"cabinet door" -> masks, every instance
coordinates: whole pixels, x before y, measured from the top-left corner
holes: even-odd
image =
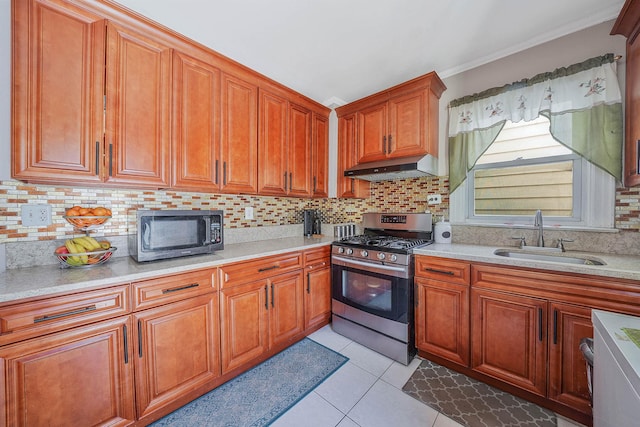
[[[218,293],[210,294],[142,311],[134,314],[138,338],[135,345],[136,377],[136,398],[139,417],[143,417],[168,404],[185,393],[207,384],[220,375],[220,363]]]
[[[311,134],[312,114],[310,110],[290,102],[289,109],[288,167],[287,167],[289,176],[287,192],[290,196],[307,197],[311,196],[311,176],[312,172],[311,159]]]
[[[222,374],[226,373],[258,357],[268,350],[268,296],[269,288],[265,280],[244,284],[220,290],[221,332],[221,350]]]
[[[625,186],[635,186],[640,185],[640,172],[639,168],[640,160],[640,154],[639,150],[640,142],[640,79],[638,76],[640,73],[640,38],[632,34],[632,39],[629,40],[627,45],[626,74],[626,109],[625,118],[626,122],[625,163]]]
[[[287,117],[288,103],[286,99],[261,89],[259,107],[260,116],[259,125],[260,126],[258,147],[259,159],[259,172],[258,193],[263,194],[284,195],[288,193],[289,179],[287,141]]]
[[[551,302],[548,321],[550,326],[549,343],[549,375],[548,398],[570,406],[589,415],[591,411],[585,361],[579,349],[580,340],[585,337],[593,337],[593,326],[591,320],[591,309],[586,307],[560,303]]]
[[[362,163],[386,159],[387,147],[387,106],[386,102],[362,110],[356,113],[358,126],[357,141],[357,164]]]
[[[387,148],[386,152],[388,157],[401,157],[427,154],[426,140],[425,138],[427,122],[426,111],[426,95],[424,91],[417,91],[419,92],[393,98],[389,102],[389,134],[387,140]]]
[[[103,143],[103,106],[105,38],[105,21],[98,17],[71,5],[62,6],[48,1],[25,1],[13,1],[14,14],[13,27],[12,148],[12,175],[15,179],[68,183],[101,181],[100,159]]]
[[[325,198],[328,197],[328,174],[329,168],[328,164],[329,128],[329,123],[328,118],[315,114],[313,115],[312,138],[312,193],[313,197]]]
[[[357,163],[357,145],[356,136],[357,130],[355,113],[339,118],[338,123],[338,163],[337,194],[339,198],[364,198],[368,197],[369,182],[361,180],[350,178],[344,176],[344,171]]]
[[[0,348],[0,364],[3,376],[2,389],[2,425],[13,426],[97,426],[101,425],[118,426],[129,425],[135,421],[134,392],[134,380],[131,338],[131,319],[127,316],[72,329],[6,346]]]
[[[331,285],[330,262],[328,257],[325,260],[307,267],[306,272],[305,307],[305,329],[309,329],[319,325],[328,323],[331,313]]]
[[[171,49],[122,26],[109,23],[107,33],[107,73],[106,118],[107,182],[117,184],[131,184],[155,187],[165,187],[169,185],[169,176],[168,163],[169,159],[170,125],[169,117],[171,82]]]
[[[220,173],[220,70],[208,64],[176,51],[173,60],[173,100],[172,121],[173,125],[172,162],[172,186],[176,188],[195,189],[214,191],[219,189]]]
[[[304,315],[303,274],[301,270],[295,272],[279,275],[269,279],[270,302],[269,307],[270,314],[269,319],[269,338],[270,348],[290,340],[304,331]]]
[[[503,293],[480,289],[472,289],[471,294],[472,307],[471,312],[472,352],[471,368],[475,370],[542,396],[546,395],[546,361],[547,351],[546,320],[546,300]]]
[[[222,190],[231,193],[257,193],[258,142],[257,135],[257,86],[239,78],[225,73],[222,77],[222,160]]]
[[[416,295],[417,301],[416,316],[416,347],[421,350],[465,366],[469,367],[469,286],[425,279],[416,277]]]

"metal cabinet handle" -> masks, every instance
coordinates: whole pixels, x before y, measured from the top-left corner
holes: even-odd
[[[226,185],[227,183],[227,161],[223,162],[223,184]]]
[[[317,178],[315,175],[313,178],[313,192],[315,193],[317,190]]]
[[[310,294],[310,272],[308,272],[307,275],[307,285],[306,289],[308,294]]]
[[[558,311],[554,309],[553,326],[553,343],[554,345],[557,344],[558,332],[557,328],[558,318]]]
[[[113,144],[109,144],[109,176],[113,176]]]
[[[261,268],[257,271],[259,272],[263,272],[279,268],[281,267],[278,265],[272,265],[272,266]]]
[[[142,343],[143,345],[142,330],[142,325],[141,320],[138,320],[138,352],[139,358],[142,358],[143,356]]]
[[[215,164],[215,184],[218,184],[219,182],[219,161],[220,160],[216,159]]]
[[[123,337],[124,357],[124,363],[128,365],[128,343],[127,330],[127,326],[123,324]]]
[[[275,301],[274,292],[274,286],[275,285],[271,284],[271,303],[272,309],[274,306],[274,299]]]
[[[293,186],[292,174],[290,171],[289,176],[289,191],[291,191]]]
[[[100,141],[96,141],[96,152],[95,157],[96,155],[95,163],[96,175],[99,175],[99,167],[100,161],[99,163],[100,154],[99,156],[100,150]]]
[[[390,154],[392,150],[392,135],[389,135],[388,140],[387,150],[388,154]]]
[[[268,309],[268,304],[269,300],[268,295],[268,285],[265,285],[264,289],[265,291],[265,309],[269,310]]]
[[[542,341],[543,339],[543,332],[542,330],[543,326],[543,322],[542,315],[543,317],[543,312],[542,308],[538,308],[538,321],[539,337],[539,341]]]
[[[425,268],[425,271],[427,271],[435,273],[449,275],[453,276],[455,272],[442,270],[431,268]]]
[[[386,150],[386,146],[387,136],[385,136],[387,135],[383,136],[383,143],[382,148],[383,154],[387,154]]]
[[[199,283],[193,283],[191,284],[177,287],[164,289],[162,290],[162,294],[173,293],[171,292],[176,292],[197,287],[199,286]]]
[[[96,304],[64,312],[49,315],[45,315],[40,317],[35,318],[33,321],[34,324],[57,319],[74,315],[88,312],[93,311],[97,309]]]

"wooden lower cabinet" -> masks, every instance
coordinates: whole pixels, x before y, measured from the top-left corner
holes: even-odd
[[[582,337],[593,337],[593,326],[591,320],[591,308],[587,307],[552,301],[550,306],[548,323],[551,329],[549,348],[549,367],[548,398],[576,409],[587,414],[591,414],[590,396],[587,381],[586,365],[584,359],[578,350]]]
[[[328,323],[331,315],[331,280],[330,257],[330,245],[317,250],[305,252],[305,283],[304,302],[305,312],[304,321],[306,330],[318,327]]]
[[[133,353],[131,323],[130,316],[125,316],[5,346],[0,349],[0,361],[3,375],[2,390],[3,413],[2,425],[35,427],[42,426],[123,426],[135,422]]]
[[[304,332],[303,289],[303,277],[301,269],[266,279],[221,289],[221,324],[222,373],[225,374],[258,358],[273,347],[293,339]]]
[[[547,345],[546,322],[547,304],[545,300],[482,289],[471,289],[471,317],[472,351],[471,368],[477,371],[542,396],[546,395],[547,367],[546,359]]]
[[[415,284],[417,304],[416,309],[416,346],[418,350],[424,351],[464,366],[469,366],[469,286],[420,278],[415,278]]]
[[[220,376],[220,362],[218,296],[217,292],[141,311],[133,315],[137,338],[134,342],[136,374],[136,398],[138,417],[142,418],[170,403],[190,391],[207,385]]]

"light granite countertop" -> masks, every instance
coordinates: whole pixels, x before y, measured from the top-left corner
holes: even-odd
[[[0,274],[0,303],[14,301],[27,298],[79,291],[131,282],[169,274],[185,272],[191,270],[215,267],[224,264],[290,252],[310,249],[327,245],[334,241],[334,237],[306,237],[300,236],[225,245],[225,249],[213,254],[142,263],[138,263],[129,257],[112,258],[107,263],[89,268],[60,268],[57,264],[38,267],[11,269]]]
[[[630,256],[598,253],[569,251],[560,254],[560,256],[582,256],[593,259],[604,261],[606,265],[595,265],[573,264],[561,262],[521,259],[501,256],[493,254],[496,249],[505,249],[518,250],[514,247],[504,247],[457,244],[434,244],[414,251],[415,254],[426,255],[477,262],[497,264],[507,266],[513,266],[592,275],[614,278],[636,280],[640,281],[640,256]],[[535,251],[535,247],[529,249]]]

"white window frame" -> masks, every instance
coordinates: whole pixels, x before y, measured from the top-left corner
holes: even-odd
[[[609,174],[582,158],[578,158],[574,163],[581,171],[581,179],[574,183],[574,206],[578,206],[580,211],[580,218],[572,218],[550,217],[544,223],[546,228],[589,230],[594,231],[609,231],[614,228],[615,204],[615,179]],[[467,178],[450,196],[450,221],[454,224],[488,226],[514,228],[523,227],[530,228],[533,222],[533,217],[517,216],[509,217],[503,216],[499,217],[479,216],[472,215],[473,209],[473,169],[467,173]]]

